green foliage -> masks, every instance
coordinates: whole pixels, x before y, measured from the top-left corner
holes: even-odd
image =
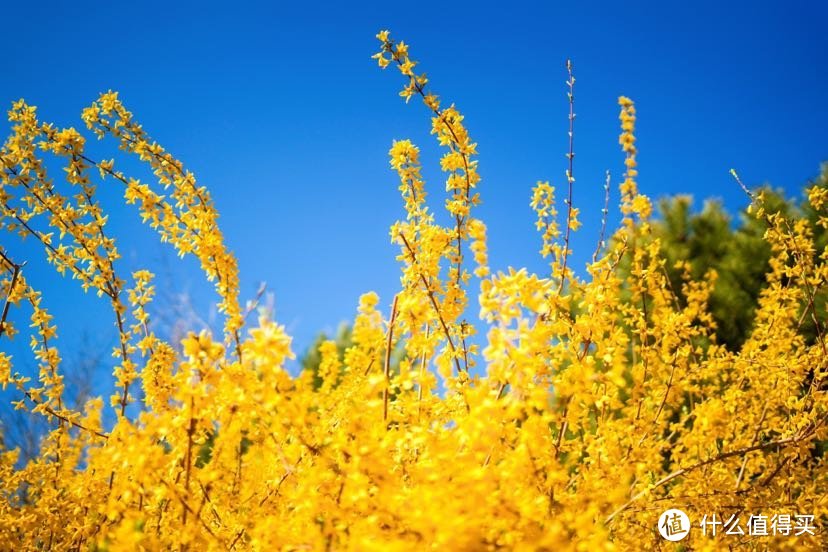
[[[320,347],[323,343],[330,339],[325,332],[320,332],[311,344],[300,358],[301,367],[303,371],[311,371],[314,375],[314,388],[319,389],[322,384],[322,380],[319,374],[319,369],[321,361]],[[344,357],[345,350],[353,345],[351,326],[343,322],[338,327],[335,335],[333,338],[337,347],[337,352],[340,358]]]
[[[337,352],[340,359],[344,359],[345,351],[354,345],[352,337],[353,327],[343,321],[338,327],[333,338],[329,337],[325,332],[320,332],[299,359],[302,371],[311,371],[314,375],[314,389],[319,389],[323,383],[319,373],[321,359],[320,348],[323,343],[331,339],[336,343]],[[392,351],[390,361],[390,370],[392,374],[398,374],[400,362],[405,358],[405,345],[403,341],[398,341]]]
[[[763,237],[766,229],[765,223],[744,211],[740,212],[737,224],[719,201],[709,200],[705,202],[701,211],[693,212],[693,200],[691,196],[681,195],[660,200],[658,205],[659,217],[653,224],[652,237],[660,240],[662,253],[666,261],[664,268],[674,291],[683,303],[685,298],[681,292],[683,273],[676,263],[685,262],[689,264],[691,279],[704,279],[711,269],[716,271],[718,277],[710,302],[710,309],[717,326],[715,335],[718,342],[733,350],[738,350],[752,331],[752,321],[759,297],[766,284],[765,275],[769,272],[770,247]],[[765,207],[768,212],[781,212],[790,217],[804,216],[808,220],[818,249],[828,244],[828,233],[817,225],[817,215],[806,200],[799,207],[782,192],[766,186],[760,190],[763,194]],[[816,339],[816,328],[809,315],[802,320],[803,334],[810,343]],[[817,312],[826,312],[826,292],[818,289],[814,297]],[[823,164],[820,176],[808,185],[828,186],[828,164]],[[623,271],[629,270],[623,265],[619,268]]]

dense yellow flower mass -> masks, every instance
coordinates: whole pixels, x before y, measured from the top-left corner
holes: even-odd
[[[474,215],[480,201],[477,150],[455,105],[444,107],[412,60],[407,45],[381,31],[378,64],[397,67],[405,79],[402,98],[420,98],[432,114],[432,131],[441,147],[449,225],[442,226],[429,204],[418,148],[407,139],[392,143],[390,165],[397,174],[405,217],[391,227],[390,240],[399,247],[400,288],[395,298],[362,295],[353,324],[353,343],[341,357],[333,341],[321,345],[320,386],[309,371],[292,377],[284,367],[293,354],[285,328],[265,316],[249,328],[239,303],[237,263],[225,245],[210,194],[182,164],[151,138],[113,92],[104,94],[81,116],[89,130],[150,166],[155,181],[147,183],[122,173],[114,161],[90,158],[82,133],[39,121],[35,108],[20,100],[10,110],[11,133],[0,150],[0,227],[4,232],[0,285],[5,298],[0,340],[29,335],[39,374],[35,382],[17,372],[10,354],[0,353],[0,385],[16,391],[16,406],[53,422],[37,458],[21,466],[16,450],[0,450],[0,548],[6,550],[325,550],[662,549],[656,520],[667,507],[682,508],[690,517],[812,514],[817,531],[787,536],[705,535],[696,527],[682,545],[703,551],[726,547],[816,549],[828,547],[828,472],[820,444],[828,438],[828,361],[823,320],[814,305],[814,291],[828,282],[828,250],[818,251],[806,223],[763,211],[761,196],[752,198],[775,254],[752,336],[737,354],[717,345],[706,306],[716,274],[700,282],[685,280],[681,303],[667,280],[657,241],[637,239],[649,233],[650,201],[636,189],[635,105],[621,97],[621,139],[627,172],[621,185],[622,227],[597,252],[583,279],[568,265],[570,232],[578,230],[578,209],[571,205],[574,151],[568,152],[566,221],[559,225],[553,185],[539,182],[531,198],[543,256],[552,258],[549,275],[521,269],[489,273],[485,223]],[[31,287],[8,239],[13,233],[40,241],[50,263],[111,303],[118,343],[114,376],[119,390],[107,404],[96,398],[78,412],[66,407],[55,329],[41,292]],[[224,337],[192,332],[182,343],[169,343],[154,333],[149,307],[155,295],[152,273],[142,269],[125,278],[117,273],[119,253],[96,194],[98,184],[121,186],[126,203],[182,255],[194,255],[216,288],[219,309],[225,316]],[[825,226],[828,191],[815,186],[808,194]],[[807,343],[797,330],[805,317],[813,317],[819,339]],[[469,317],[478,309],[486,334],[478,351]],[[14,327],[8,309],[29,312],[31,328]],[[65,184],[46,174],[55,157],[65,166]],[[570,138],[574,122],[572,67],[569,63]],[[117,414],[113,427],[102,427],[102,411],[109,407]],[[405,355],[392,372],[391,351],[401,346]],[[623,280],[615,268],[626,258],[632,270]],[[480,279],[479,291],[471,294],[472,272]]]

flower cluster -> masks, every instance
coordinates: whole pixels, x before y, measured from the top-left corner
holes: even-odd
[[[4,244],[0,265],[3,305],[0,340],[28,333],[39,370],[37,382],[16,372],[13,357],[0,351],[0,385],[18,394],[14,405],[52,422],[38,458],[22,464],[16,451],[0,447],[0,544],[14,550],[228,550],[589,549],[661,549],[656,522],[668,505],[692,514],[807,513],[824,529],[813,535],[753,537],[690,535],[684,543],[696,550],[723,546],[825,548],[828,481],[824,448],[828,433],[828,361],[824,314],[814,305],[814,291],[828,284],[828,249],[819,250],[806,223],[763,211],[761,196],[752,198],[773,247],[773,258],[751,337],[738,353],[716,344],[707,304],[717,276],[684,280],[680,301],[667,280],[657,240],[646,240],[651,203],[636,188],[635,108],[629,99],[620,99],[626,173],[621,189],[622,227],[598,250],[583,279],[567,266],[570,232],[578,228],[578,210],[572,205],[573,153],[570,144],[565,223],[559,224],[552,184],[539,182],[532,197],[544,256],[552,256],[552,272],[539,275],[523,269],[489,272],[485,224],[472,214],[479,203],[476,150],[456,106],[443,108],[409,54],[409,47],[382,31],[379,66],[396,65],[404,77],[403,98],[420,97],[432,114],[432,131],[443,148],[449,225],[441,225],[429,205],[419,149],[407,139],[394,142],[389,153],[406,213],[389,232],[401,266],[400,290],[391,301],[366,292],[356,307],[351,344],[341,356],[334,341],[321,344],[319,371],[290,374],[285,363],[294,356],[286,329],[265,315],[248,328],[239,303],[237,263],[225,244],[210,195],[180,161],[151,139],[113,92],[106,93],[82,113],[88,129],[149,165],[155,181],[145,183],[116,169],[114,160],[92,160],[80,132],[39,122],[35,108],[20,100],[10,110],[11,133],[0,149],[0,230],[40,241],[49,263],[110,303],[117,340],[113,423],[104,425],[100,398],[75,411],[65,406],[56,332],[42,295],[25,279],[25,267]],[[172,344],[155,333],[150,307],[156,295],[151,272],[138,269],[128,281],[118,276],[119,255],[95,190],[103,181],[118,183],[140,217],[183,255],[193,254],[216,287],[219,308],[226,316],[223,338],[201,331]],[[467,320],[470,274],[463,264],[464,252],[472,252],[479,287],[480,350]],[[817,185],[808,192],[820,223],[825,226],[828,192]],[[798,331],[805,316],[813,319],[819,339],[807,343]],[[65,184],[47,177],[47,159],[65,164]],[[29,311],[31,328],[12,325],[11,308]],[[574,122],[571,63],[569,69],[570,139]],[[392,350],[404,353],[392,370]],[[619,263],[632,267],[622,278]]]

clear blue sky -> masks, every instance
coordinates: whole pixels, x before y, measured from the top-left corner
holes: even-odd
[[[443,183],[426,107],[399,99],[400,74],[379,70],[370,56],[377,50],[376,31],[385,28],[408,43],[442,100],[456,102],[479,146],[483,219],[489,224],[492,267],[525,266],[543,272],[529,201],[531,185],[544,178],[563,188],[566,146],[565,58],[573,58],[576,72],[576,199],[585,223],[574,242],[579,269],[595,245],[605,169],[613,171],[616,184],[623,167],[618,145],[617,97],[623,93],[638,103],[641,190],[654,197],[680,192],[719,197],[734,211],[746,203],[726,171],[735,166],[750,185],[768,181],[794,194],[828,157],[828,43],[826,2],[752,2],[588,2],[503,3],[425,2],[383,2],[372,5],[262,4],[97,3],[63,2],[52,6],[12,1],[3,6],[3,69],[0,78],[0,105],[23,97],[39,107],[40,116],[61,126],[81,126],[79,112],[106,89],[115,89],[151,135],[187,164],[214,195],[228,243],[240,260],[244,297],[251,297],[261,280],[276,294],[277,317],[295,336],[300,351],[318,330],[333,330],[339,321],[352,318],[359,294],[375,289],[387,305],[397,288],[399,274],[387,229],[402,213],[395,175],[388,168],[387,152],[393,139],[411,138],[423,148],[432,199],[442,198]],[[15,239],[3,235],[1,244],[19,258],[30,257],[29,280],[46,290],[46,303],[60,323],[64,350],[72,350],[82,329],[108,340],[112,320],[101,300],[57,281],[48,266]],[[125,255],[123,268],[156,267],[164,250],[151,230],[138,226],[136,212],[120,203],[117,189],[104,198]],[[176,290],[189,289],[203,307],[209,298],[191,263],[180,264],[169,254]]]

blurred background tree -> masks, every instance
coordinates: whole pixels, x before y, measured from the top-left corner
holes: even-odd
[[[68,407],[79,412],[88,400],[101,394],[95,383],[108,377],[111,371],[107,351],[112,347],[103,345],[88,333],[84,333],[80,338],[80,342],[73,350],[78,352],[65,359],[62,367],[65,387],[64,398]],[[19,398],[14,390],[10,388],[5,390],[0,389],[0,447],[8,450],[19,449],[20,453],[18,463],[22,465],[38,457],[40,453],[40,441],[46,433],[57,426],[56,420],[50,424],[44,416],[34,415],[26,410],[15,409],[11,402]],[[35,368],[28,366],[28,372],[35,372]]]
[[[352,327],[343,321],[338,327],[333,338],[330,338],[325,332],[320,332],[300,357],[300,363],[302,371],[311,371],[314,375],[314,388],[317,389],[321,387],[322,381],[318,374],[319,369],[321,362],[320,348],[323,343],[331,339],[335,340],[338,355],[341,360],[347,348],[353,346],[352,335]]]
[[[770,248],[763,238],[766,228],[765,223],[743,210],[735,220],[726,210],[719,200],[706,200],[700,211],[693,211],[693,197],[685,195],[662,198],[658,203],[657,216],[652,224],[652,237],[661,239],[661,251],[666,261],[664,267],[671,286],[683,306],[686,302],[682,294],[682,270],[675,265],[679,262],[688,262],[691,278],[697,280],[704,278],[711,268],[719,274],[710,302],[710,309],[717,326],[715,334],[718,342],[733,350],[738,350],[752,331],[752,322],[759,296],[766,283],[765,276],[769,269]],[[818,251],[828,243],[828,232],[817,224],[817,216],[805,198],[799,205],[792,199],[786,198],[783,192],[766,185],[757,190],[764,193],[765,208],[769,212],[779,212],[792,217],[805,216],[810,224]],[[802,319],[802,332],[809,343],[816,339],[816,329],[809,315]],[[828,163],[823,163],[819,176],[806,185],[828,187]],[[825,320],[827,290],[816,290],[815,305]],[[625,275],[629,270],[629,261],[620,263],[619,270]]]
[[[353,345],[352,336],[352,328],[347,322],[341,322],[332,338],[325,332],[320,332],[299,358],[301,369],[311,371],[314,375],[314,389],[321,387],[322,381],[318,374],[321,361],[320,347],[325,341],[332,340],[336,343],[337,352],[340,360],[344,359],[345,351]],[[400,362],[405,358],[405,345],[403,341],[398,341],[391,353],[390,365],[391,373],[395,374],[399,373]]]

